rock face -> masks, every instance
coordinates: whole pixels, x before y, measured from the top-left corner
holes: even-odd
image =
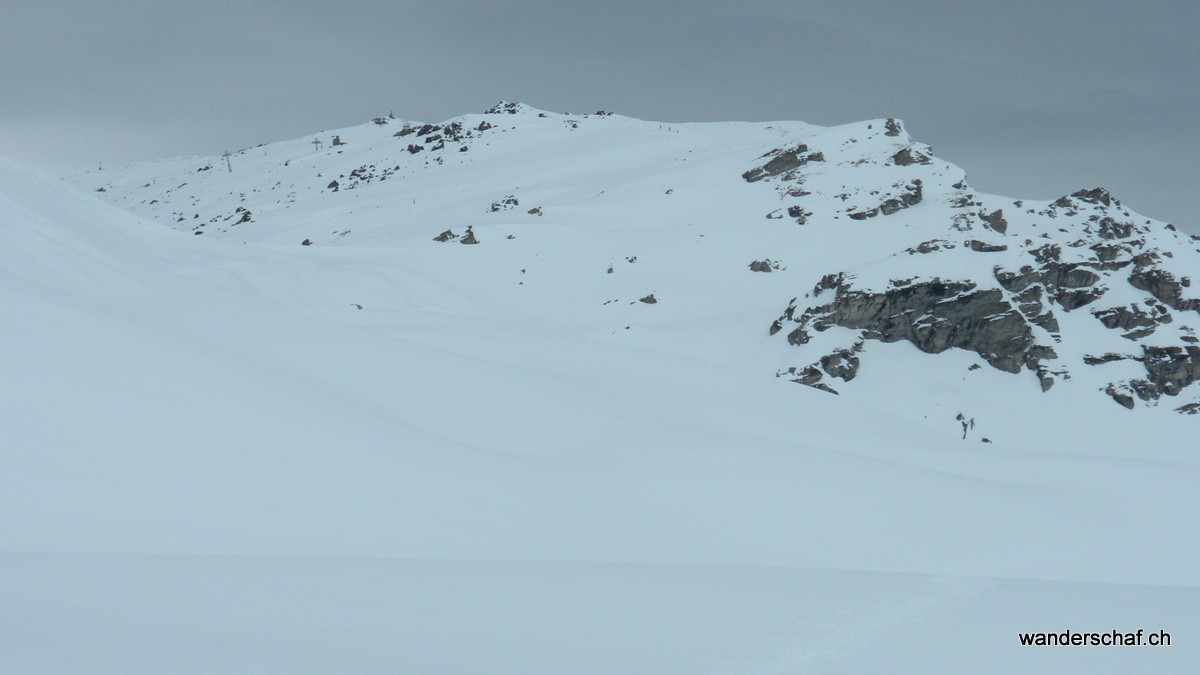
[[[1023,213],[1017,228],[1001,208],[979,209],[982,202],[960,182],[950,203],[962,211],[946,223],[943,237],[919,242],[876,264],[865,283],[856,272],[832,271],[824,275],[811,291],[793,300],[768,329],[771,336],[786,332],[787,343],[805,351],[807,364],[779,370],[780,377],[835,393],[828,380],[851,381],[873,343],[907,342],[928,355],[963,349],[1004,373],[1034,375],[1043,391],[1074,376],[1113,373],[1098,389],[1124,408],[1158,404],[1165,396],[1197,399],[1174,408],[1184,414],[1200,408],[1200,339],[1200,298],[1190,294],[1191,278],[1166,267],[1175,255],[1165,245],[1178,246],[1176,231],[1139,223],[1104,189],[1083,190]],[[864,220],[920,204],[924,195],[920,181],[907,183],[910,198],[894,197],[875,208],[848,212],[852,220]],[[1111,344],[1102,355],[1083,355],[1077,362],[1059,357],[1058,343]],[[976,238],[954,239],[954,231],[977,231]],[[815,338],[833,332],[841,338]],[[1130,378],[1131,366],[1143,372]],[[945,269],[962,270],[946,277]],[[1066,319],[1071,312],[1083,319]]]
[[[782,334],[799,352],[800,364],[779,370],[776,375],[835,394],[857,375],[860,364],[872,358],[872,343],[907,342],[930,356],[956,349],[971,353],[999,372],[1034,378],[1043,392],[1066,380],[1103,381],[1094,389],[1125,407],[1156,404],[1165,397],[1200,397],[1196,374],[1200,326],[1200,295],[1190,294],[1191,278],[1171,268],[1174,252],[1189,244],[1171,227],[1138,218],[1103,188],[1083,189],[1049,202],[1027,204],[975,193],[963,178],[947,181],[931,149],[909,139],[898,120],[866,125],[874,151],[854,156],[860,136],[845,137],[836,145],[809,142],[780,146],[760,156],[741,176],[748,183],[770,185],[784,204],[765,215],[772,221],[788,217],[810,229],[850,220],[832,239],[845,239],[855,232],[845,227],[876,228],[877,236],[903,238],[890,228],[912,228],[915,240],[862,270],[824,269],[811,271],[823,276],[811,291],[796,299],[769,325],[770,336]],[[779,270],[764,259],[749,263],[755,273]],[[1061,344],[1083,345],[1104,356],[1079,355],[1079,348],[1061,349]],[[830,183],[830,163],[847,170]],[[874,167],[858,179],[849,177],[858,166]]]
[[[1177,347],[1158,347],[1144,346],[1143,362],[1148,374],[1147,380],[1157,387],[1158,393],[1176,397],[1189,385],[1200,379],[1200,348],[1193,346]]]
[[[1183,299],[1184,288],[1189,287],[1191,283],[1189,277],[1176,278],[1171,272],[1149,266],[1135,268],[1129,277],[1129,283],[1136,288],[1147,292],[1167,306],[1177,310],[1189,311],[1200,310],[1200,299]]]
[[[814,294],[817,298],[832,296],[827,303],[808,308],[796,321],[799,325],[788,334],[788,343],[801,346],[809,342],[812,331],[824,331],[835,326],[857,330],[862,339],[886,342],[908,341],[926,353],[937,354],[953,348],[964,349],[977,353],[993,366],[1006,372],[1017,373],[1024,367],[1036,370],[1041,359],[1055,355],[1051,347],[1036,344],[1028,321],[1005,297],[999,289],[980,289],[972,282],[932,280],[903,286],[876,293],[854,289],[842,275],[822,279]]]
[[[811,162],[824,161],[823,153],[817,152],[810,153],[807,145],[801,144],[791,148],[782,148],[771,151],[762,157],[772,157],[767,162],[742,174],[742,178],[748,182],[755,182],[768,178],[787,174]]]

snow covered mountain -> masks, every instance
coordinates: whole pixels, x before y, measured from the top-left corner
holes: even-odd
[[[211,158],[186,158],[88,173],[67,184],[25,167],[0,161],[0,295],[7,310],[0,332],[0,652],[14,672],[169,670],[616,672],[876,672],[904,665],[927,670],[1176,667],[1199,656],[1186,638],[1172,649],[1039,651],[1017,644],[1017,631],[1187,629],[1200,619],[1196,508],[1200,476],[1188,406],[1196,401],[1192,240],[1092,189],[1048,204],[981,196],[892,119],[825,129],[799,123],[662,125],[605,114],[561,115],[505,103],[488,112],[429,125],[383,118],[355,127]]]
[[[86,174],[74,180],[114,204],[196,235],[240,242],[326,248],[402,246],[406,256],[436,263],[449,279],[476,280],[471,295],[500,299],[515,312],[535,314],[616,342],[666,350],[745,369],[749,377],[775,375],[964,429],[966,435],[995,440],[1011,420],[995,413],[997,398],[1107,412],[1105,405],[1200,412],[1200,295],[1189,288],[1200,259],[1194,238],[1131,211],[1100,187],[1045,203],[980,194],[970,187],[962,170],[935,158],[930,147],[913,141],[895,118],[824,128],[797,123],[661,124],[607,114],[563,115],[505,102],[484,113],[427,125],[382,117],[364,125],[240,151],[229,158],[184,158]],[[380,309],[372,296],[340,299]]]

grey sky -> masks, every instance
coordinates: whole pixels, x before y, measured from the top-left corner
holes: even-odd
[[[430,121],[482,110],[501,98],[559,111],[609,110],[646,119],[683,121],[796,119],[825,125],[886,116],[902,117],[913,135],[964,169],[978,190],[1028,198],[1049,198],[1103,184],[1134,209],[1200,233],[1200,217],[1192,203],[1200,191],[1200,4],[1192,0],[1110,0],[1103,2],[938,0],[838,2],[714,1],[383,1],[273,0],[226,2],[151,0],[52,0],[7,5],[0,26],[0,154],[64,175],[97,166],[186,154],[210,154],[363,122],[391,110],[401,117]]]

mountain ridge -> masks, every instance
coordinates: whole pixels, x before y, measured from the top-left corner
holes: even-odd
[[[757,305],[753,327],[722,336],[721,344],[693,345],[694,353],[708,359],[736,338],[742,351],[760,354],[757,370],[839,394],[858,387],[859,364],[873,360],[878,343],[905,342],[930,355],[962,349],[980,358],[971,364],[1030,378],[1041,391],[1074,387],[1130,409],[1165,405],[1183,414],[1200,410],[1200,350],[1196,346],[1200,300],[1187,290],[1200,263],[1194,237],[1130,211],[1103,188],[1084,189],[1052,201],[1017,200],[976,192],[961,169],[936,158],[931,147],[913,140],[897,118],[878,119],[825,128],[798,122],[673,124],[641,121],[604,112],[569,116],[504,101],[485,111],[432,124],[386,118],[316,136],[242,150],[228,158],[190,158],[85,174],[72,180],[117,205],[193,234],[271,245],[405,247],[414,254],[433,245],[466,244],[490,251],[450,263],[491,265],[498,279],[524,287],[526,298],[505,298],[517,311],[570,314],[589,325],[627,331],[650,316],[600,307],[674,304],[711,319],[751,314],[735,304]],[[656,252],[657,271],[613,296],[614,279],[649,267],[633,234],[666,247]],[[571,269],[538,271],[554,243],[578,238],[558,254],[592,268],[587,282]],[[710,274],[721,277],[730,291],[686,298]],[[551,290],[529,291],[536,283],[580,290],[570,301]],[[754,272],[771,272],[771,281],[743,279]],[[764,335],[791,350],[756,343]],[[618,251],[606,233],[630,250]]]

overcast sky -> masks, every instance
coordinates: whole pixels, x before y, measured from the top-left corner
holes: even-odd
[[[64,175],[105,165],[187,154],[212,154],[367,121],[380,113],[427,122],[483,110],[500,98],[551,110],[580,112],[604,109],[644,119],[686,121],[791,119],[830,125],[886,116],[901,117],[915,138],[933,145],[939,156],[964,168],[976,189],[1020,198],[1052,198],[1085,187],[1104,186],[1137,211],[1200,233],[1200,213],[1193,204],[1200,193],[1200,4],[1194,0],[1109,0],[1105,2],[991,0],[851,1],[541,1],[247,0],[228,2],[154,0],[8,2],[0,20],[0,154]]]

